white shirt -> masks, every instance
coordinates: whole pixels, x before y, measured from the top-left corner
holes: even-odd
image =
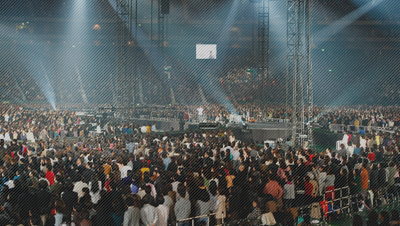
[[[294,184],[285,184],[282,189],[283,189],[283,196],[281,196],[285,199],[295,199],[295,193]]]
[[[172,190],[175,192],[177,192],[177,189],[180,182],[179,181],[175,181],[171,183],[172,187]]]
[[[9,120],[9,115],[7,113],[4,117],[5,121],[8,122]]]
[[[130,170],[132,171],[132,167],[126,165],[122,167],[120,171],[121,173],[121,179],[125,178],[126,176],[127,178],[127,171]]]
[[[352,146],[348,146],[347,148],[348,156],[351,157],[354,153],[354,145]]]
[[[27,140],[33,142],[35,142],[34,135],[30,130],[26,135],[27,136]]]
[[[240,152],[238,150],[235,150],[231,151],[231,153],[233,162],[234,161],[238,160],[240,156]]]
[[[73,191],[78,193],[78,198],[79,200],[82,196],[83,198],[83,195],[82,188],[87,187],[89,186],[85,183],[81,181],[77,181],[79,182],[74,183],[74,187]]]
[[[5,141],[11,141],[11,138],[8,132],[6,132],[4,138]]]
[[[197,109],[198,113],[198,115],[203,115],[203,111],[204,109],[200,107],[200,108]]]
[[[349,136],[347,135],[349,134],[345,134],[343,137],[342,142],[344,145],[347,145]]]
[[[327,175],[326,172],[320,172],[318,176],[319,193],[321,196],[325,190],[325,180]]]
[[[145,204],[140,211],[141,220],[145,226],[149,226],[157,222],[158,220],[158,216],[156,208],[148,204]]]
[[[152,125],[151,130],[153,132],[157,131],[156,130],[156,125]]]
[[[97,134],[98,133],[101,133],[101,127],[98,125],[96,129]]]
[[[163,205],[159,205],[156,209],[158,217],[158,219],[156,225],[157,226],[167,226],[168,224],[169,208],[167,206]]]
[[[6,182],[3,184],[7,185],[9,189],[15,188],[14,187],[14,185],[13,180],[10,180]]]
[[[101,197],[100,194],[101,189],[100,189],[95,193],[94,193],[90,191],[91,199],[93,204],[97,204]]]
[[[174,204],[172,198],[170,196],[166,195],[164,197],[164,204],[163,205],[168,207],[169,208]]]
[[[365,151],[366,147],[366,143],[367,143],[365,139],[361,139],[360,142],[360,147],[362,147]]]
[[[233,151],[234,151],[232,147],[231,146],[227,146],[227,148],[226,146],[224,152],[225,150],[225,154],[227,150],[229,150],[231,155]]]
[[[147,130],[146,126],[142,126],[141,129],[141,133],[146,133],[147,131]]]

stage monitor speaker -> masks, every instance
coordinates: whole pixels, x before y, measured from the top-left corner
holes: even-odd
[[[199,129],[199,126],[196,124],[189,124],[188,126],[188,130],[195,130]]]
[[[217,123],[199,123],[199,129],[215,129],[219,126],[218,125]]]
[[[169,14],[170,8],[170,4],[169,0],[161,0],[161,13],[164,14]]]

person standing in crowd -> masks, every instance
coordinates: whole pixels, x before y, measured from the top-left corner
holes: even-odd
[[[326,200],[328,200],[330,198],[334,199],[335,198],[335,194],[334,189],[335,191],[334,183],[335,185],[335,178],[334,171],[331,166],[330,168],[329,166],[327,173],[326,180],[325,178],[326,195]]]
[[[260,220],[258,219],[261,215],[261,210],[259,206],[259,201],[256,199],[252,201],[253,210],[251,212],[247,217],[247,218],[252,220],[252,225],[257,226],[255,225],[259,225]]]
[[[360,175],[361,177],[361,190],[366,192],[369,187],[369,175],[367,169],[366,170],[367,165],[364,163],[362,166]]]
[[[158,216],[156,208],[150,204],[153,202],[153,201],[151,196],[146,196],[142,199],[143,205],[143,206],[140,211],[141,220],[144,225],[149,226],[155,226],[158,220]]]
[[[217,193],[218,195],[215,206],[215,217],[217,225],[222,225],[223,219],[227,218],[226,217],[226,197],[224,194],[224,189],[221,185],[219,188],[218,186]]]
[[[129,208],[125,211],[124,215],[123,226],[140,226],[139,221],[140,223],[140,206],[139,199],[136,195],[132,197],[127,197],[125,201],[126,205]]]
[[[169,208],[165,205],[164,204],[165,201],[163,196],[162,194],[158,194],[156,198],[156,205],[157,205],[156,209],[158,217],[158,220],[156,224],[158,226],[163,226],[168,225],[169,213]]]
[[[189,218],[191,210],[191,204],[189,200],[185,198],[186,196],[186,188],[183,184],[179,184],[178,187],[177,191],[178,191],[177,201],[175,204],[174,210],[177,222],[178,221],[181,221],[180,220]],[[178,223],[179,226],[189,226],[189,222],[187,222],[183,221]]]

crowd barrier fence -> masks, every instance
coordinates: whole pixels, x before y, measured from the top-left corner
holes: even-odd
[[[359,211],[370,210],[373,208],[383,207],[391,204],[400,203],[400,184],[396,184],[391,187],[385,187],[379,189],[374,192],[370,190],[364,191],[357,194],[350,195],[350,187],[347,186],[342,188],[335,189],[335,198],[330,201],[326,201],[326,194],[323,195],[323,199],[324,205],[339,203],[336,210],[333,207],[331,211],[326,211],[325,206],[321,206],[319,202],[319,211],[321,211],[321,218],[313,220],[318,220],[318,222],[315,221],[311,224],[316,225],[330,225],[330,218],[328,215],[334,212],[339,210],[339,216],[351,218],[352,215],[358,213]],[[298,223],[298,219],[302,218],[306,215],[310,215],[314,203],[305,206],[297,207],[298,215],[294,221],[296,226]],[[259,218],[253,219],[243,219],[224,225],[243,225],[243,222],[250,222],[254,220],[261,220],[261,215]],[[281,225],[280,222],[275,222],[277,223],[273,225]]]
[[[399,128],[397,127],[392,127],[386,126],[382,127],[376,126],[357,126],[351,125],[335,124],[331,124],[330,126],[329,124],[329,129],[333,132],[340,132],[342,133],[346,131],[347,132],[353,132],[358,133],[362,130],[366,132],[377,131],[393,133]]]
[[[195,220],[198,219],[202,219],[206,218],[207,219],[206,224],[206,226],[209,226],[210,224],[210,220],[211,216],[215,216],[217,214],[213,213],[212,214],[197,216],[189,218],[183,219],[176,221],[175,225],[178,226],[179,226],[180,223],[191,222],[191,226],[195,226]],[[222,217],[222,224],[224,224],[224,220]]]

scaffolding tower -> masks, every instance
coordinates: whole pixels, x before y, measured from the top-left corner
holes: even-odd
[[[263,78],[263,80],[268,77],[269,71],[269,8],[270,0],[263,0],[258,4],[260,4],[258,14],[258,49],[259,69]]]
[[[164,49],[164,36],[165,32],[164,25],[165,17],[163,13],[162,12],[162,0],[158,0],[158,47],[161,48],[162,52]]]
[[[312,71],[311,54],[310,50],[311,46],[311,37],[310,4],[311,0],[287,0],[287,63],[286,86],[286,113],[291,112],[291,122],[293,127],[292,132],[292,142],[294,146],[309,147],[313,147],[312,126],[313,93],[312,88]]]
[[[116,53],[117,57],[116,72],[116,93],[117,97],[116,103],[114,103],[115,107],[119,109],[120,116],[124,117],[128,117],[129,111],[132,107],[133,100],[132,89],[133,89],[132,82],[132,69],[129,62],[132,58],[129,54],[130,52],[128,48],[129,47],[128,43],[130,40],[133,22],[132,16],[132,12],[133,0],[116,0],[117,22],[117,35],[116,46],[117,48]]]

